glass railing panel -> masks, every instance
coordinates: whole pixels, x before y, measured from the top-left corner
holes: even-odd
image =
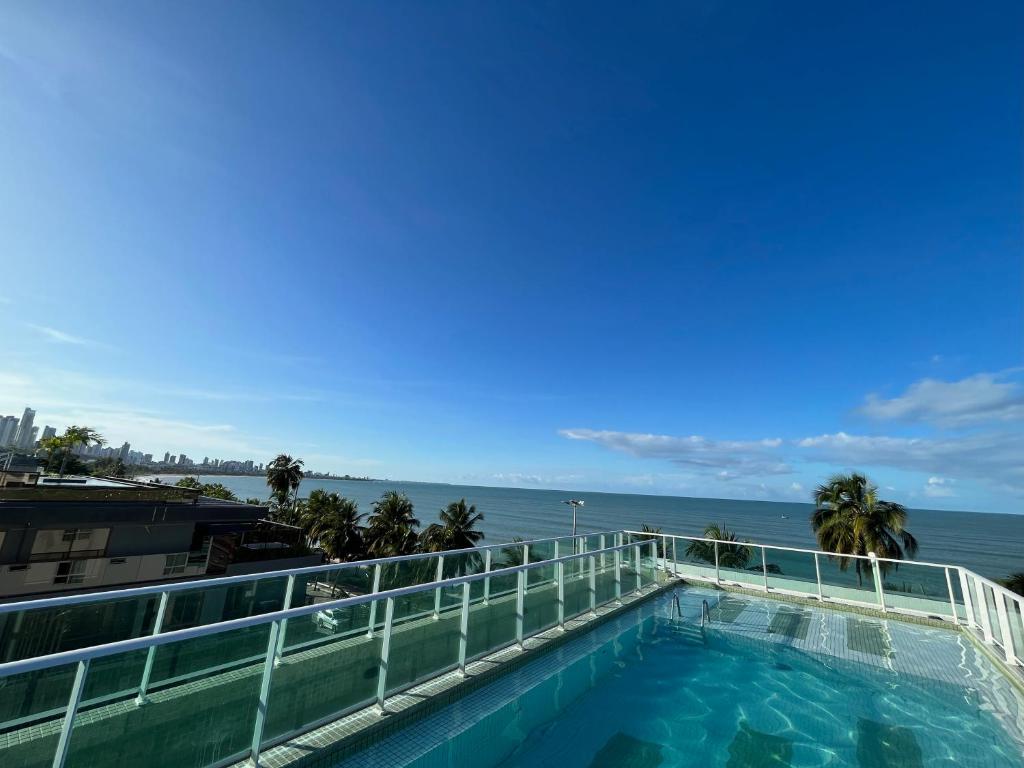
[[[510,546],[492,550],[492,571],[518,566],[522,564],[522,546],[510,545]],[[504,595],[514,595],[517,589],[518,576],[514,573],[508,575],[489,577],[489,596],[493,598]]]
[[[999,644],[1003,644],[1004,640],[1003,635],[998,616],[995,599],[996,599],[993,589],[987,584],[982,584],[984,595],[984,608],[987,613],[992,634],[994,638]]]
[[[548,566],[533,568],[527,571],[527,586],[530,591],[538,586],[544,585],[553,582],[555,575],[555,569],[553,564]],[[554,555],[553,542],[548,542],[540,545],[531,545],[529,549],[529,560],[532,564],[552,559]]]
[[[886,605],[889,608],[918,611],[941,617],[951,618],[953,613],[944,569],[906,562],[877,561],[881,574]]]
[[[1022,607],[1020,602],[1008,596],[1004,595],[1007,616],[1010,632],[1010,636],[1013,652],[1018,660],[1024,663],[1024,624],[1022,624]]]
[[[671,571],[683,577],[695,577],[710,580],[715,580],[714,553],[714,545],[710,542],[695,541],[680,537],[670,537],[668,547],[669,567]]]
[[[460,633],[460,610],[444,612],[436,619],[429,616],[406,619],[400,623],[396,622],[392,630],[386,690],[390,693],[416,682],[441,673],[457,664]],[[428,590],[429,595],[433,596],[433,590]]]
[[[310,616],[287,621],[284,644],[285,650],[331,640],[338,637],[367,632],[369,616],[369,604],[348,607],[326,609]],[[350,597],[372,593],[373,566],[354,566],[347,568],[297,577],[290,607],[318,604]]]
[[[485,553],[481,550],[475,551],[444,554],[443,578],[448,579],[481,573],[485,570]],[[462,601],[462,588],[460,584],[443,590],[442,608],[460,606]],[[475,600],[483,597],[483,581],[471,582],[471,599]]]
[[[762,562],[761,547],[741,542],[717,542],[720,580],[755,589],[764,589],[764,577],[761,571]],[[711,543],[712,551],[715,547]]]
[[[384,591],[433,582],[437,579],[439,556],[386,563],[381,565],[381,576],[380,591]],[[395,602],[395,620],[427,614],[433,614],[435,606],[435,590],[425,590],[398,598]],[[377,621],[382,620],[382,614],[378,612]]]
[[[514,591],[497,597],[493,597],[486,603],[481,602],[472,604],[468,625],[467,657],[473,657],[489,653],[511,644],[516,638],[516,603]]]
[[[103,644],[145,635],[151,634],[160,598],[158,594],[130,598],[31,610],[16,611],[0,614],[0,662],[7,662]]]
[[[823,597],[866,604],[872,606],[880,606],[870,565],[868,558],[852,558],[830,557],[826,555],[819,555]]]
[[[133,702],[108,704],[80,708],[71,734],[67,765],[94,768],[118,768],[129,765],[150,768],[168,768],[184,766],[207,766],[245,753],[250,747],[270,624],[257,627],[262,637],[264,652],[259,660],[242,668],[225,672],[205,674],[194,682],[176,685],[151,693],[147,705],[135,706]],[[207,652],[205,644],[192,650],[185,647],[197,641],[189,640],[171,644],[181,647],[169,654],[178,657],[193,657]],[[248,630],[224,632],[217,649],[229,646],[232,640],[249,643]],[[223,661],[218,652],[212,652],[196,665],[215,670]],[[135,663],[134,652],[126,655],[126,662]]]
[[[605,564],[602,568],[599,563],[596,579],[597,603],[601,604],[609,602],[615,599],[615,578],[614,555],[610,553],[605,556]]]
[[[983,596],[977,588],[977,584],[972,576],[968,574],[966,578],[968,586],[968,591],[971,599],[972,617],[972,621],[975,627],[980,628],[984,626],[982,619],[984,609],[983,602]]]
[[[783,590],[817,598],[818,588],[814,553],[798,552],[770,547],[765,547],[765,553],[769,589]]]
[[[0,766],[23,768],[48,768],[52,765],[61,722],[70,696],[78,664],[69,664],[0,678]]]
[[[566,618],[570,618],[590,609],[589,586],[589,563],[587,558],[580,558],[585,565],[584,569],[566,569],[566,573],[564,590],[565,600],[564,614]]]
[[[342,712],[371,704],[375,697],[381,644],[381,632],[367,637],[365,630],[357,634],[332,640],[286,655],[273,671],[268,702],[268,712],[264,735],[265,743],[305,728],[311,724]],[[313,616],[289,620],[289,635],[293,625],[312,621]],[[377,601],[382,618],[384,613],[383,601]]]
[[[546,578],[538,584],[531,584],[525,596],[524,603],[524,616],[523,627],[525,636],[529,636],[557,624],[557,585],[555,581],[555,569],[553,565],[530,569],[534,571],[543,571]],[[528,577],[531,571],[527,571]]]

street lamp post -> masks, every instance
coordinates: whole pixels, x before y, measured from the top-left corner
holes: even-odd
[[[575,538],[577,527],[577,507],[581,507],[584,506],[584,501],[575,499],[564,500],[563,503],[571,506],[573,511],[572,534]]]

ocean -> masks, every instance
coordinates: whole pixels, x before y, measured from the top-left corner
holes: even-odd
[[[369,515],[373,502],[389,489],[405,493],[413,502],[422,527],[436,520],[440,509],[462,497],[484,514],[483,529],[487,543],[499,543],[517,537],[532,539],[571,533],[571,509],[560,502],[568,498],[582,498],[586,505],[578,513],[578,528],[581,532],[640,527],[643,522],[669,533],[698,536],[708,522],[724,523],[741,538],[760,543],[816,548],[809,521],[813,506],[805,503],[752,501],[644,495],[469,486],[417,482],[320,480],[306,479],[300,489],[300,497],[320,487],[355,500],[361,512]],[[994,580],[1024,570],[1024,515],[1013,515],[914,509],[909,511],[908,528],[919,540],[918,560],[962,565]],[[201,476],[204,482],[221,482],[240,497],[268,498],[268,489],[262,476]],[[174,484],[180,476],[161,475],[162,482]]]

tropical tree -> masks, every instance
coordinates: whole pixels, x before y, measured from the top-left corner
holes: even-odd
[[[69,453],[73,453],[78,446],[86,446],[92,444],[99,446],[104,445],[106,441],[95,429],[85,426],[73,425],[68,427],[60,438],[64,451],[59,474],[63,476],[67,463]]]
[[[474,547],[485,538],[484,533],[475,529],[476,525],[484,519],[483,513],[477,513],[475,505],[467,506],[465,498],[451,503],[439,513],[441,523],[434,523],[427,527],[420,535],[421,550],[427,552],[437,552]]]
[[[641,533],[650,535],[642,535],[635,537],[641,540],[657,540],[656,548],[659,557],[665,557],[664,546],[665,539],[662,536],[662,528],[651,526],[646,523],[642,523],[641,528]]]
[[[128,467],[120,458],[105,458],[97,461],[93,462],[90,468],[90,473],[94,476],[121,478],[125,478],[133,475],[133,470]]]
[[[63,438],[56,436],[44,438],[39,441],[39,449],[45,452],[47,461],[46,468],[49,471],[56,458],[62,454],[66,453]]]
[[[896,560],[915,557],[918,549],[918,541],[906,528],[907,510],[900,504],[879,499],[876,487],[862,474],[835,474],[813,492],[816,508],[810,519],[820,549],[837,555],[840,569],[846,571],[851,559],[849,555],[865,556],[872,552],[881,558]],[[869,568],[863,559],[853,559],[859,583],[863,583],[863,575]],[[879,567],[883,575],[889,571],[890,563],[880,562]]]
[[[418,542],[417,529],[420,521],[415,517],[412,503],[405,494],[395,491],[387,491],[373,505],[373,510],[368,518],[368,526],[366,532],[369,553],[375,557],[384,557],[411,554],[416,551]]]
[[[198,490],[200,494],[207,497],[236,502],[240,500],[235,493],[221,483],[201,483],[197,477],[190,476],[179,479],[175,484],[176,487],[188,488]]]
[[[266,482],[271,491],[271,514],[276,521],[296,525],[299,517],[298,489],[304,476],[302,459],[297,459],[285,454],[280,454],[266,466]]]
[[[1024,572],[1019,572],[1010,575],[1010,576],[1000,581],[1006,588],[1020,595],[1024,595]]]
[[[329,558],[346,561],[362,559],[366,555],[362,528],[360,524],[364,516],[358,512],[356,502],[324,489],[317,489],[311,492],[304,509],[300,524],[311,542],[318,542]]]
[[[747,569],[753,553],[753,548],[745,543],[739,542],[735,533],[730,530],[723,524],[709,523],[705,528],[703,534],[705,539],[713,539],[718,541],[718,562],[721,568]],[[712,564],[716,563],[715,543],[708,541],[693,541],[687,547],[686,556],[698,560]]]

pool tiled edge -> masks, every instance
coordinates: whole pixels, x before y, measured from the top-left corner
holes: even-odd
[[[523,650],[514,644],[467,664],[465,678],[455,669],[385,699],[385,714],[381,715],[371,706],[341,717],[261,752],[259,762],[260,768],[330,768],[346,757],[376,743],[408,725],[441,709],[504,674],[576,637],[628,609],[672,587],[678,581],[671,579],[647,586],[638,594],[622,595],[621,604],[611,603],[598,607],[593,615],[587,612],[565,622],[565,632],[556,626],[525,640]],[[236,768],[251,768],[253,764],[249,758],[228,764]]]

